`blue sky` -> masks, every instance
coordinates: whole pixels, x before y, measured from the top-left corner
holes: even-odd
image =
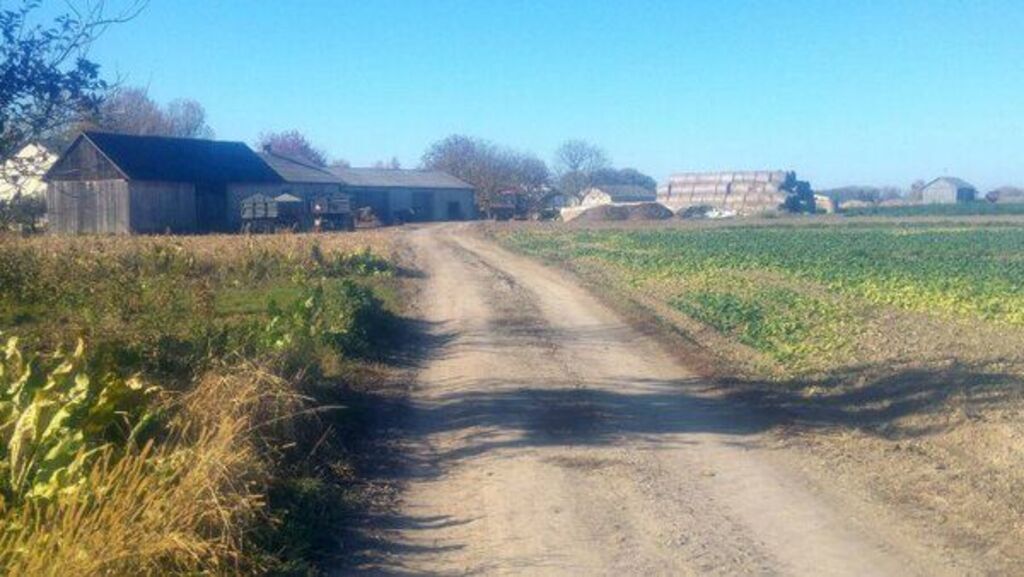
[[[987,0],[815,1],[596,1],[413,0],[257,1],[154,0],[136,21],[109,30],[91,52],[108,74],[120,73],[132,84],[148,85],[154,98],[191,97],[204,104],[218,137],[252,142],[260,131],[296,128],[334,155],[358,165],[397,156],[405,166],[414,166],[428,143],[452,133],[466,133],[536,153],[547,161],[561,140],[580,137],[602,145],[618,166],[634,166],[661,180],[672,172],[690,170],[790,168],[819,188],[853,183],[908,186],[913,180],[950,172],[985,188],[1024,180],[1024,2]]]

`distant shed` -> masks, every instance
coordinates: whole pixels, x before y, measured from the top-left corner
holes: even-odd
[[[978,197],[977,189],[969,183],[956,177],[939,177],[927,184],[922,190],[922,202],[929,204],[950,204],[974,201]]]
[[[362,168],[335,168],[331,172],[344,183],[346,192],[351,194],[354,209],[370,208],[382,223],[466,220],[477,218],[474,186],[442,171]]]
[[[49,229],[58,234],[96,233],[184,233],[230,231],[228,190],[231,185],[256,183],[265,184],[282,183],[282,178],[243,143],[193,139],[87,132],[79,136],[46,174]]]
[[[607,204],[620,204],[653,202],[657,199],[655,192],[636,185],[602,185],[588,188],[582,193],[581,207],[589,207]]]

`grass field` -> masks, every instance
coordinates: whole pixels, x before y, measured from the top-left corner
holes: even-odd
[[[315,574],[319,563],[335,551],[334,535],[350,504],[347,451],[330,432],[347,427],[344,393],[390,349],[396,329],[397,286],[389,239],[383,232],[346,235],[291,235],[260,237],[0,238],[0,495],[0,573],[15,575]]]

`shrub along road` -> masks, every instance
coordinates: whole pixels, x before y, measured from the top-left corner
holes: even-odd
[[[447,225],[410,230],[406,236],[426,277],[419,309],[433,343],[411,396],[409,464],[389,550],[361,567],[363,575],[519,574],[524,575],[934,575],[955,574],[956,563],[938,541],[904,524],[881,505],[838,493],[799,465],[799,456],[780,446],[763,416],[716,396],[657,340],[641,334],[564,274],[503,250],[461,225]]]

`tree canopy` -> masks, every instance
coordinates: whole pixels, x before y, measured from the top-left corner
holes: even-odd
[[[432,144],[423,155],[421,163],[424,168],[445,171],[473,185],[476,190],[478,207],[486,215],[493,217],[495,209],[511,202],[519,210],[535,201],[541,195],[549,180],[548,168],[542,160],[533,155],[497,145],[487,140],[463,135],[453,135]]]
[[[328,166],[327,154],[320,148],[312,144],[306,136],[296,129],[279,132],[265,132],[260,134],[256,147],[261,150],[268,150],[273,153],[309,163],[315,166],[322,167]]]
[[[148,95],[147,89],[135,87],[116,88],[100,105],[97,111],[81,122],[76,128],[81,129],[95,129],[128,134],[182,137],[187,138],[213,138],[214,132],[206,121],[206,113],[204,107],[193,99],[177,99],[162,107]]]
[[[565,142],[556,149],[554,157],[554,164],[558,186],[563,193],[577,197],[587,188],[594,184],[593,178],[596,173],[610,168],[611,163],[606,153],[599,147],[583,140],[573,139]]]

